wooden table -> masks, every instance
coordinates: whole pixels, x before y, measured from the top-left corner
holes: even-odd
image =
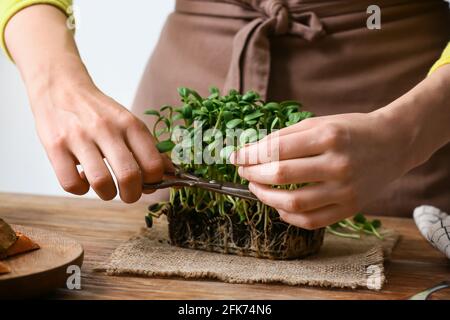
[[[136,277],[113,277],[92,271],[94,267],[105,260],[120,243],[134,234],[143,226],[147,203],[143,202],[129,205],[118,202],[103,202],[98,200],[24,195],[0,193],[0,216],[10,223],[39,227],[59,232],[76,239],[82,244],[85,250],[85,257],[82,273],[82,290],[75,291],[61,288],[49,298],[60,299],[405,299],[416,293],[442,281],[450,279],[450,262],[430,246],[421,236],[417,230],[412,219],[390,218],[383,218],[383,225],[400,231],[402,239],[393,254],[391,261],[386,263],[387,283],[381,293],[367,290],[343,290],[256,284],[230,284],[213,281],[188,281],[177,279],[160,279]],[[433,299],[450,299],[450,289],[435,293]]]

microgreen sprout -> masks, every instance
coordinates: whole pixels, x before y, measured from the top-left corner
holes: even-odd
[[[381,221],[376,219],[372,220],[367,219],[362,213],[358,213],[351,219],[345,219],[339,222],[334,224],[327,227],[327,232],[338,236],[357,239],[361,238],[361,234],[367,234],[375,236],[382,240],[383,238],[379,231],[381,227]]]
[[[158,150],[169,155],[183,170],[207,179],[248,185],[248,181],[240,177],[236,167],[228,161],[231,153],[246,144],[258,141],[269,134],[313,116],[311,112],[301,110],[302,105],[296,101],[268,102],[262,101],[258,93],[252,91],[242,94],[235,90],[231,90],[223,96],[217,88],[211,88],[208,97],[203,97],[190,88],[179,88],[178,92],[181,98],[182,106],[164,106],[158,111],[149,109],[146,114],[156,118],[153,132]],[[169,232],[172,242],[177,245],[214,250],[221,247],[226,253],[237,249],[240,253],[273,258],[294,258],[307,255],[317,251],[322,242],[324,229],[311,231],[289,225],[281,220],[276,210],[258,201],[241,199],[200,189],[183,187],[171,190],[169,201],[150,208],[146,224],[151,225],[154,217],[158,217],[161,213],[166,214],[169,220]],[[200,161],[205,152],[211,153],[217,161],[210,163]],[[293,184],[273,187],[292,190],[302,186]],[[220,136],[228,139],[233,131],[231,142],[222,143]],[[200,149],[197,138],[200,133]],[[176,162],[178,158],[184,160]]]
[[[188,133],[192,142],[182,141],[188,147],[191,154],[191,160],[180,164],[183,169],[211,180],[235,182],[245,185],[249,183],[237,174],[237,167],[229,163],[228,159],[231,153],[243,145],[260,140],[265,135],[260,135],[260,131],[264,130],[268,134],[313,116],[311,112],[301,111],[301,104],[295,101],[287,101],[279,103],[273,102],[266,103],[261,100],[259,94],[253,91],[242,94],[233,89],[226,95],[221,95],[218,89],[213,87],[208,97],[202,97],[194,90],[187,88],[178,88],[183,106],[179,107],[165,105],[158,111],[153,109],[146,111],[146,114],[157,118],[152,132],[157,141],[157,149],[163,153],[173,152],[178,141],[174,134],[177,129],[182,129]],[[258,216],[264,213],[273,217],[278,216],[273,208],[268,208],[264,205],[253,203],[249,200],[244,200],[196,189],[181,188],[176,190],[172,190],[171,201],[179,200],[184,208],[194,207],[199,211],[217,210],[220,215],[233,214],[238,214],[241,221],[251,223],[257,222],[262,223],[266,221]],[[229,130],[240,130],[235,144],[225,146],[219,150],[217,157],[222,163],[207,164],[195,162],[194,136],[196,130],[205,132],[209,131],[215,134],[203,135],[201,144],[202,150],[213,151],[218,143],[215,132],[219,133],[223,137],[229,136]],[[298,186],[280,186],[284,188],[295,188]]]

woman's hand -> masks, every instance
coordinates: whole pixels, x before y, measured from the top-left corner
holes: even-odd
[[[291,224],[308,229],[314,229],[331,224],[356,213],[367,203],[372,200],[391,182],[404,174],[410,169],[409,156],[411,142],[395,123],[381,113],[377,112],[368,114],[345,114],[307,119],[293,126],[280,130],[257,143],[244,147],[231,156],[230,161],[240,166],[239,175],[250,181],[249,188],[262,202],[277,209],[282,219]],[[273,188],[269,185],[303,184],[308,182],[308,185],[292,191]],[[275,154],[278,159],[272,159]]]
[[[128,203],[137,201],[142,195],[142,182],[159,182],[162,178],[166,159],[161,156],[153,143],[152,136],[145,125],[122,106],[102,93],[94,84],[80,58],[71,31],[66,28],[66,17],[60,10],[48,5],[33,5],[17,13],[8,23],[5,33],[6,44],[21,73],[26,86],[34,115],[38,133],[62,187],[68,192],[80,195],[86,193],[91,186],[101,199],[108,200],[113,199],[117,193],[113,177],[117,180],[121,199]],[[112,176],[104,160],[105,158],[113,172]],[[83,171],[79,173],[77,164],[81,164]]]
[[[118,184],[121,199],[128,204],[137,201],[141,196],[143,182],[159,182],[162,178],[164,167],[163,159],[153,143],[152,137],[145,124],[112,99],[103,94],[91,84],[75,83],[68,88],[62,81],[54,81],[55,85],[50,86],[41,92],[29,96],[33,107],[38,134],[52,164],[61,186],[68,192],[79,195],[86,193],[90,185],[102,200],[112,200],[117,193],[113,178],[104,160],[110,165]],[[80,163],[84,171],[80,174],[75,166]]]

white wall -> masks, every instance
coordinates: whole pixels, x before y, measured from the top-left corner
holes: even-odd
[[[152,50],[156,43],[162,26],[168,14],[173,10],[174,0],[133,0],[121,1],[99,0],[75,0],[74,2],[78,9],[79,28],[76,36],[81,54],[96,84],[107,94],[126,106],[130,106],[143,69]],[[51,167],[35,133],[34,123],[28,104],[26,94],[16,68],[0,53],[0,192],[15,192],[54,195],[62,195],[66,194],[59,186]]]

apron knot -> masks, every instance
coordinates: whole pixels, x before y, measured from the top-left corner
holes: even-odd
[[[318,38],[324,34],[324,28],[322,22],[315,13],[310,11],[306,12],[291,14],[290,9],[283,0],[267,0],[261,3],[261,8],[264,15],[272,24],[271,32],[276,35],[293,34],[301,37],[308,41],[312,41]]]
[[[267,97],[267,91],[271,69],[271,50],[270,42],[273,36],[293,35],[308,41],[313,41],[326,33],[320,18],[313,11],[305,11],[302,6],[292,4],[286,0],[177,0],[176,5],[177,12],[224,18],[240,18],[249,22],[236,33],[233,42],[233,48],[229,70],[223,87],[225,91],[235,89],[241,91],[254,90],[259,92],[264,101]]]
[[[275,23],[274,28],[274,34],[279,35],[285,34],[289,32],[290,19],[289,14],[288,8],[285,6],[284,1],[280,0],[268,0],[262,4],[262,8],[264,13],[269,19],[273,19]]]

